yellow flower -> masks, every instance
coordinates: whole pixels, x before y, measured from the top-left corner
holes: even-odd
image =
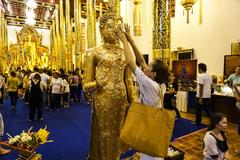
[[[45,144],[43,143],[49,142],[48,139],[49,132],[45,129],[47,128],[42,129],[41,127],[37,133],[37,135],[40,140],[40,144]]]

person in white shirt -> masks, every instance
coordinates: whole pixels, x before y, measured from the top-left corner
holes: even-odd
[[[129,26],[125,23],[125,32],[124,33],[120,27],[116,32],[116,33],[123,44],[124,51],[126,60],[126,62],[130,67],[130,68],[135,75],[136,76],[136,80],[138,84],[140,93],[140,99],[143,104],[145,104],[153,106],[157,106],[160,98],[160,88],[162,91],[164,95],[166,91],[166,85],[164,84],[168,83],[170,73],[168,67],[163,61],[159,60],[155,60],[148,65],[146,63],[142,55],[135,44],[130,34],[130,30]],[[164,158],[156,157],[152,157],[148,155],[142,153],[141,156],[141,160],[159,160]],[[143,70],[142,72],[139,67],[136,64],[135,57],[136,58],[138,65],[139,63]],[[129,42],[134,52],[134,54],[132,53],[128,44]],[[162,106],[158,106],[159,108],[164,107]]]
[[[50,83],[51,97],[51,104],[50,111],[56,110],[60,110],[61,100],[61,96],[63,84],[61,77],[60,79],[57,72],[54,72],[53,74],[53,78],[52,78]]]
[[[69,108],[69,97],[70,89],[68,81],[67,82],[68,77],[65,73],[63,76],[63,104],[64,108]]]
[[[200,125],[201,124],[202,116],[202,109],[204,109],[207,115],[210,117],[212,116],[212,112],[210,106],[211,94],[211,90],[212,78],[207,72],[206,74],[207,68],[206,64],[202,63],[201,62],[198,66],[199,75],[197,79],[197,96],[196,94],[197,100],[197,105],[196,112],[195,117],[196,115],[195,121],[196,125]]]
[[[46,70],[44,69],[45,70],[41,69],[39,70],[41,78],[41,79],[46,85],[50,82],[47,81],[49,81],[49,77],[46,73]],[[47,106],[48,102],[47,99],[48,101],[47,96],[48,98],[47,90],[48,89],[44,89],[43,94],[43,106]]]

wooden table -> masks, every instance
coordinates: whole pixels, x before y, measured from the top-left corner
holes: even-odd
[[[225,114],[227,116],[228,122],[235,123],[239,124],[238,123],[240,114],[236,107],[236,101],[235,97],[231,96],[223,95],[212,94],[211,98],[212,102],[212,103],[211,107],[214,113],[220,112]]]

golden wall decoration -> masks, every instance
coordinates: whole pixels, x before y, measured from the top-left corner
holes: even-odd
[[[154,18],[153,37],[153,59],[161,59],[166,62],[169,63],[170,51],[170,26],[170,5],[169,0],[154,0],[154,4],[153,13]]]

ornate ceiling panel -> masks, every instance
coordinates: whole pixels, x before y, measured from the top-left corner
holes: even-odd
[[[5,11],[5,18],[7,21],[8,25],[15,25],[20,26],[25,25],[26,13],[26,1],[28,0],[0,0],[1,1],[3,2]],[[34,9],[36,16],[35,21],[36,19],[36,25],[33,27],[42,28],[46,28],[48,29],[52,22],[52,16],[55,9],[55,5],[59,3],[59,0],[35,0],[38,4],[36,9]],[[96,4],[97,16],[98,16],[100,2],[102,2],[104,11],[106,8],[106,2],[103,2],[103,0],[96,0]],[[83,12],[81,16],[86,17],[86,0],[82,0],[82,8]],[[74,10],[71,8],[74,8],[74,0],[70,0],[71,16],[72,17],[74,17]]]

